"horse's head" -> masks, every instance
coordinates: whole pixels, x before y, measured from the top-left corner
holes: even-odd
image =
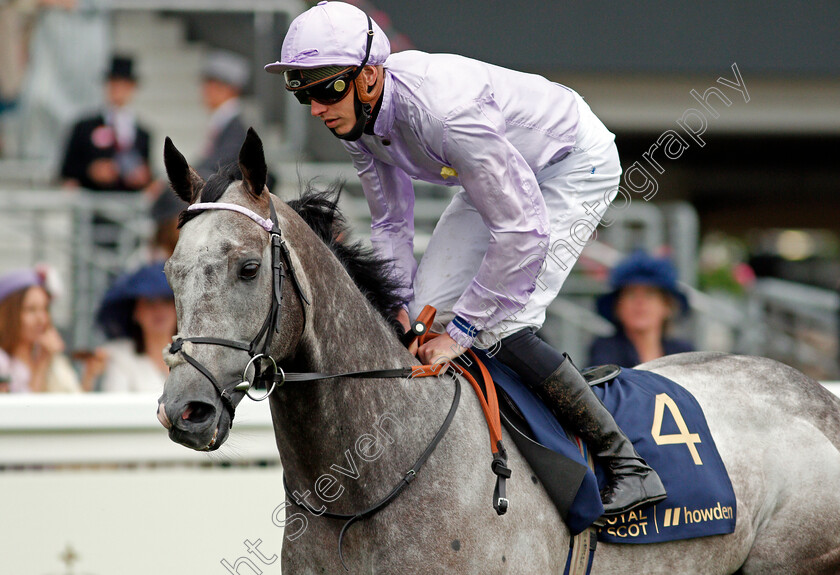
[[[181,216],[182,229],[175,251],[166,265],[166,275],[175,295],[179,332],[172,345],[164,353],[171,370],[159,403],[158,416],[172,440],[197,450],[215,450],[224,442],[230,431],[234,409],[244,395],[243,379],[254,379],[256,368],[269,380],[274,362],[288,356],[297,344],[303,329],[302,288],[288,279],[294,254],[289,251],[279,231],[287,227],[287,205],[279,203],[276,212],[270,195],[265,187],[267,171],[261,140],[252,129],[240,150],[238,164],[203,181],[167,137],[164,152],[166,168],[172,187],[180,197],[192,205]]]

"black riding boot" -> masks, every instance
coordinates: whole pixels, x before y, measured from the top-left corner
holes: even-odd
[[[606,516],[612,516],[661,501],[666,498],[666,491],[656,472],[648,466],[635,450],[632,443],[620,429],[609,412],[567,356],[565,361],[535,389],[543,398],[561,422],[582,438],[601,462],[608,477],[608,483],[600,492]]]
[[[540,338],[529,328],[504,339],[496,357],[517,372],[526,384],[537,392],[562,424],[581,437],[603,464],[608,483],[601,492],[606,517],[616,515],[663,500],[666,496],[666,491],[658,476],[637,453],[631,442],[619,428],[612,416],[567,356],[558,352]]]

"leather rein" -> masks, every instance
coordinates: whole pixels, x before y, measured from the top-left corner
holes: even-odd
[[[493,507],[500,516],[508,510],[509,502],[506,496],[505,481],[511,474],[507,464],[507,454],[503,444],[497,394],[489,373],[471,349],[465,353],[479,369],[484,383],[484,390],[468,371],[456,363],[414,366],[401,368],[329,373],[309,372],[285,373],[269,353],[274,334],[279,332],[282,308],[283,284],[288,274],[304,307],[304,329],[306,320],[305,306],[310,304],[300,285],[292,264],[288,248],[282,236],[273,202],[269,197],[270,219],[266,220],[251,210],[236,204],[219,202],[191,204],[187,211],[224,210],[233,211],[248,217],[270,234],[272,261],[272,296],[270,309],[260,329],[250,343],[213,337],[177,337],[168,349],[171,354],[180,353],[186,362],[193,366],[211,382],[230,416],[232,428],[235,411],[231,393],[235,391],[245,392],[252,400],[261,401],[270,396],[276,388],[287,382],[306,382],[348,377],[365,379],[430,377],[442,375],[446,367],[451,366],[472,385],[479,399],[488,427],[493,458],[491,469],[497,477],[493,498]],[[460,380],[454,376],[455,392],[449,412],[434,437],[400,482],[381,500],[364,510],[350,514],[324,512],[317,515],[346,521],[339,535],[339,555],[343,566],[342,542],[347,529],[355,522],[370,517],[390,504],[413,480],[447,432],[458,408],[461,392]],[[247,352],[250,358],[245,367],[241,380],[222,385],[207,368],[189,354],[183,347],[186,342],[227,347]],[[434,336],[426,331],[434,316],[434,309],[428,306],[402,339],[405,344],[419,338],[421,343]],[[264,395],[255,397],[250,392],[257,382],[265,381],[268,390]],[[284,486],[289,500],[299,507],[312,511],[289,496],[290,492],[284,474]],[[253,381],[248,381],[247,373],[253,364],[255,371]]]

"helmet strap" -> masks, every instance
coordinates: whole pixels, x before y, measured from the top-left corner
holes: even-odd
[[[357,120],[352,129],[347,133],[343,135],[337,134],[334,129],[330,129],[337,138],[347,141],[355,141],[359,139],[364,132],[365,128],[372,118],[372,103],[376,101],[383,91],[384,83],[383,79],[380,74],[373,86],[368,86],[365,81],[363,74],[359,73],[354,80],[355,85],[354,96],[354,109]]]
[[[354,96],[354,106],[355,114],[357,119],[352,129],[345,134],[341,135],[336,132],[332,127],[330,130],[334,136],[342,140],[349,141],[356,141],[362,136],[364,129],[372,114],[372,106],[368,103],[362,103],[357,96],[358,92]]]
[[[368,61],[372,44],[374,32],[371,17],[366,14],[368,26],[365,55],[357,70],[353,79],[355,83],[354,98],[354,110],[357,119],[353,127],[347,134],[341,135],[337,134],[334,129],[330,129],[337,138],[347,141],[356,141],[361,137],[367,124],[371,120],[372,108],[370,103],[376,99],[381,92],[382,82],[378,80],[370,89],[362,79],[362,72]]]

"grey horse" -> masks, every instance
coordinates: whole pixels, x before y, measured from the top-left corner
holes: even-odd
[[[599,544],[591,573],[765,573],[810,574],[840,572],[840,401],[814,381],[789,367],[767,359],[712,353],[693,353],[663,358],[639,367],[670,377],[691,392],[701,404],[738,498],[735,533],[652,545]],[[270,393],[270,407],[288,491],[285,509],[282,569],[285,574],[343,573],[337,544],[344,521],[326,517],[322,512],[353,514],[386,497],[438,432],[453,402],[454,384],[451,377],[413,379],[344,377],[303,383],[287,382]],[[571,536],[538,480],[506,435],[512,477],[507,481],[511,504],[508,514],[499,517],[489,504],[495,478],[488,470],[487,427],[475,394],[466,389],[450,428],[415,479],[385,509],[347,530],[343,542],[344,561],[352,573],[421,574],[562,574]],[[179,331],[180,344],[164,351],[171,368],[157,414],[174,441],[199,450],[216,450],[228,437],[236,404],[245,396],[239,383],[246,365],[254,366],[247,349],[215,344],[200,338],[247,342],[258,352],[274,302],[272,265],[278,256],[268,232],[249,215],[225,209],[197,211],[184,223],[176,249],[165,270],[175,293]],[[360,291],[358,276],[369,272],[349,251],[339,258],[340,220],[329,221],[317,235],[297,212],[265,190],[265,160],[259,138],[251,131],[239,155],[242,180],[228,171],[202,181],[168,140],[164,151],[172,188],[188,203],[236,205],[268,221],[273,206],[285,246],[284,267],[296,277],[284,283],[274,334],[266,353],[287,371],[332,373],[411,366],[418,362],[401,344],[383,309],[372,304],[376,281]],[[282,497],[284,485],[259,486]],[[215,505],[236,504],[222,498]]]

